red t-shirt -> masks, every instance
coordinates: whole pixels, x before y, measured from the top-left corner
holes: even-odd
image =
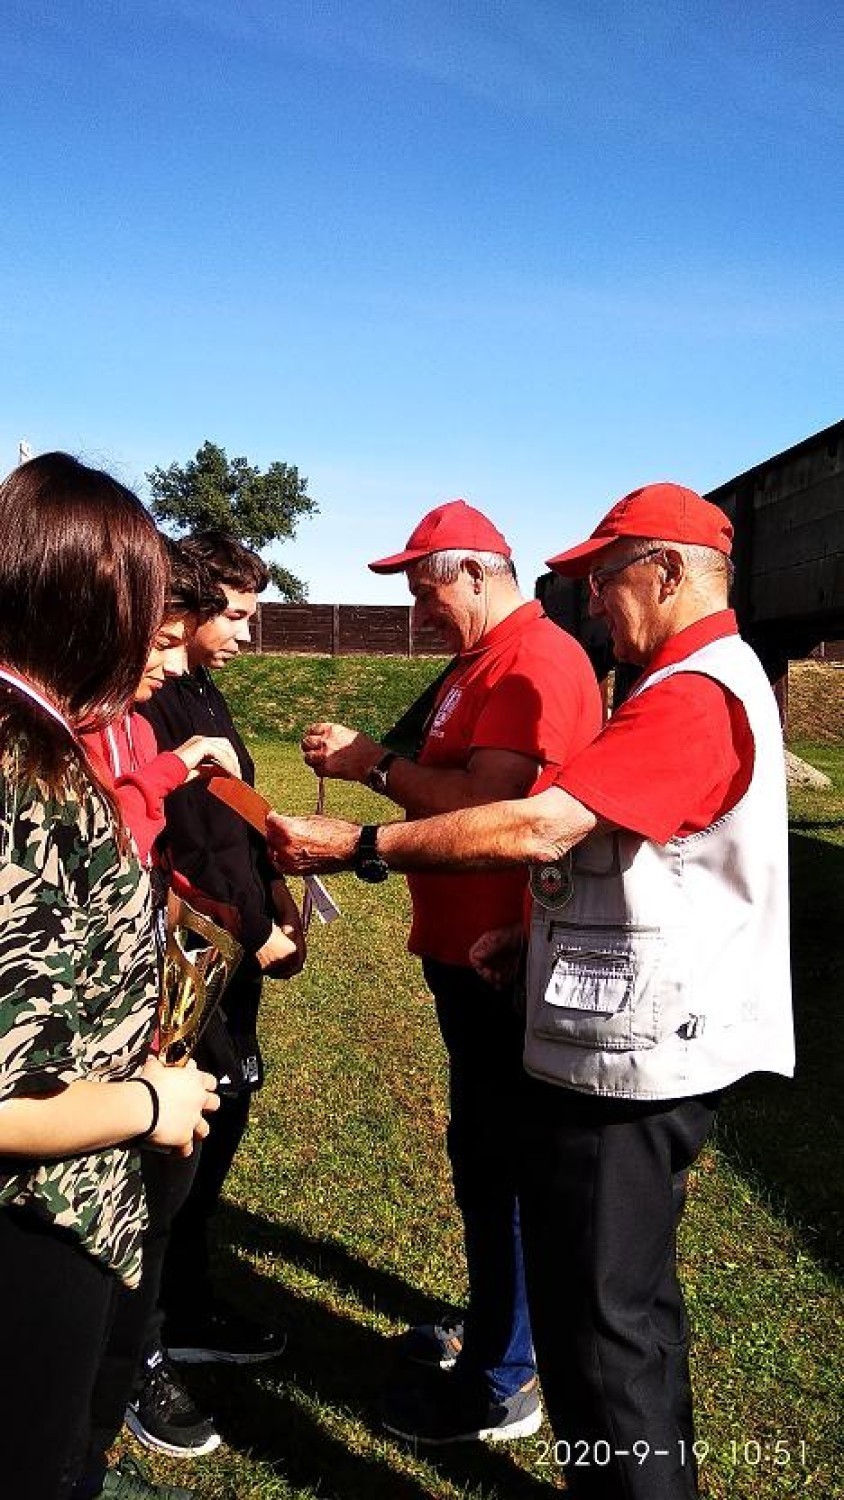
[[[658,843],[701,831],[737,804],[749,784],[753,768],[753,741],[744,707],[724,686],[699,672],[685,672],[671,676],[621,705],[596,740],[561,769],[545,773],[533,791],[557,784],[600,817]],[[715,613],[676,634],[648,663],[648,676],[683,659],[717,639],[738,633],[733,610]]]
[[[464,768],[476,749],[498,749],[527,755],[539,765],[562,765],[598,733],[602,720],[600,696],[592,667],[580,644],[545,617],[537,600],[520,605],[473,648],[460,655],[456,668],[443,683],[419,763],[429,767]],[[526,877],[524,868],[501,872],[470,874],[415,874],[408,877],[413,904],[413,920],[408,945],[411,952],[446,963],[467,966],[469,948],[484,931],[520,920]]]

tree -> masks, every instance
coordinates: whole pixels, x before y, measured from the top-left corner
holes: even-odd
[[[241,456],[229,460],[224,449],[206,440],[194,458],[183,466],[173,463],[166,470],[158,467],[146,475],[152,494],[151,511],[159,521],[178,530],[220,529],[230,533],[257,551],[272,542],[294,537],[300,516],[317,513],[317,504],[307,493],[307,479],[300,477],[296,467],[275,460],[264,473]],[[267,562],[273,582],[287,601],[298,602],[306,598],[306,584],[278,563]]]

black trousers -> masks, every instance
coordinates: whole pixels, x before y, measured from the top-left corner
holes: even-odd
[[[565,1472],[569,1493],[583,1500],[691,1500],[697,1492],[686,1314],[676,1271],[676,1231],[685,1201],[686,1175],[712,1127],[717,1099],[713,1096],[655,1103],[604,1100],[527,1079],[524,1088],[521,1201],[523,1246],[538,1368],[556,1444],[553,1456]]]
[[[218,1208],[225,1181],[247,1126],[252,1092],[250,1086],[237,1086],[233,1092],[220,1091],[220,1108],[210,1119],[211,1131],[202,1144],[190,1190],[173,1218],[161,1274],[159,1310],[149,1318],[145,1346],[149,1353],[161,1340],[161,1322],[200,1321],[212,1296],[209,1278],[209,1225]],[[260,1086],[262,1071],[255,1033],[262,986],[261,974],[254,965],[245,963],[235,975],[224,996],[225,1026],[222,1038],[218,1030],[216,1044],[210,1027],[195,1056],[199,1066],[219,1077],[223,1071],[238,1085],[242,1083],[241,1054],[248,1050],[257,1056],[256,1086]]]
[[[447,1141],[456,1201],[462,1217],[469,1292],[460,1365],[464,1373],[480,1374],[496,1399],[508,1397],[534,1377],[535,1369],[520,1236],[517,1186],[524,1022],[511,990],[494,990],[469,968],[423,960],[425,979],[434,996],[441,1033],[449,1056],[449,1119]]]
[[[4,1208],[0,1210],[0,1466],[3,1494],[18,1500],[66,1500],[83,1465],[91,1399],[120,1286],[118,1279],[84,1252],[70,1235],[54,1229],[26,1211]]]
[[[140,1153],[149,1221],[143,1243],[143,1269],[140,1287],[133,1291],[121,1284],[117,1287],[112,1320],[91,1398],[89,1439],[81,1493],[98,1493],[106,1465],[106,1454],[123,1425],[124,1412],[135,1385],[139,1364],[153,1328],[153,1339],[160,1338],[158,1304],[162,1267],[174,1216],[188,1194],[198,1166],[199,1147],[188,1157],[145,1150]]]
[[[208,1225],[218,1207],[224,1183],[248,1123],[251,1092],[244,1089],[235,1096],[221,1096],[220,1107],[212,1118],[210,1135],[202,1142],[196,1172],[185,1200],[173,1219],[163,1264],[160,1288],[161,1309],[149,1319],[145,1346],[150,1349],[160,1342],[162,1310],[164,1320],[186,1317],[192,1320],[206,1312],[210,1295]]]

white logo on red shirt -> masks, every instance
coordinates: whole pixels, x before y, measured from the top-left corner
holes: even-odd
[[[443,737],[443,728],[456,709],[462,696],[462,687],[453,687],[446,694],[438,708],[431,725],[429,733],[430,737]]]

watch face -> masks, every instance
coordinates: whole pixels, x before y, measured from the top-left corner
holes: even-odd
[[[377,850],[378,826],[368,825],[362,828],[353,867],[356,875],[367,883],[380,883],[388,878],[389,870],[387,863],[379,854]]]

